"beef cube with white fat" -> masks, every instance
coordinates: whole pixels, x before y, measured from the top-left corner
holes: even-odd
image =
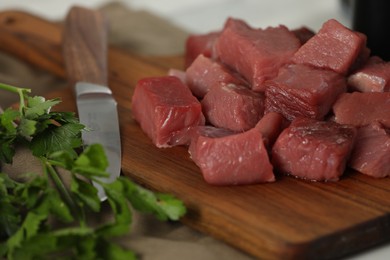
[[[219,85],[222,83],[228,84],[230,83],[242,85],[245,85],[246,83],[240,76],[229,69],[221,63],[213,60],[201,54],[194,61],[186,71],[186,82],[194,95],[202,99],[206,93],[214,86]]]
[[[381,58],[377,56],[372,56],[364,66],[357,71],[352,74],[348,77],[348,84],[351,89],[356,91],[365,92],[386,92],[390,91],[390,62],[384,62]]]
[[[346,164],[352,150],[356,136],[356,128],[349,126],[341,125],[331,121],[320,121],[304,118],[300,118],[294,120],[289,127],[282,132],[276,141],[272,149],[272,162],[275,168],[280,172],[304,179],[315,181],[337,181],[344,172],[346,168]]]
[[[366,47],[366,36],[362,34],[349,29],[334,19],[330,19],[324,23],[318,33],[307,41],[294,55],[292,61],[299,64],[305,64],[326,69],[330,69],[342,74],[347,74],[354,66],[356,62],[362,62],[361,59],[367,56],[362,54],[365,54],[367,50]]]
[[[214,185],[239,185],[272,182],[276,181],[273,172],[273,167],[270,162],[266,147],[264,146],[262,134],[255,128],[245,132],[235,134],[227,132],[229,130],[216,128],[211,132],[210,127],[205,131],[197,131],[198,135],[192,139],[189,150],[192,159],[201,170],[204,180],[208,183]]]
[[[282,67],[279,72],[278,76],[273,79],[266,82],[266,94],[265,109],[266,113],[271,111],[283,114],[287,119],[292,120],[297,117],[306,117],[316,119],[323,119],[331,109],[333,104],[341,93],[345,92],[347,88],[345,77],[333,71],[320,69],[300,64],[290,64]]]
[[[359,127],[367,125],[373,123],[378,122],[385,126],[385,127],[390,128],[390,92],[368,92],[366,93],[355,92],[351,93],[345,93],[341,94],[333,106],[334,118],[335,121],[341,124],[350,124]]]
[[[253,128],[263,115],[264,111],[264,94],[255,92],[244,86],[232,84],[221,84],[218,86],[214,86],[205,96],[201,102],[204,115],[207,121],[214,126],[228,129],[239,132]]]
[[[141,79],[137,84],[132,99],[132,113],[134,117],[139,123],[142,129],[152,140],[157,147],[169,147],[175,145],[180,145],[177,141],[176,135],[182,134],[183,131],[187,131],[191,127],[204,124],[204,117],[201,110],[201,105],[197,98],[192,95],[188,87],[176,77],[172,76],[163,76],[161,77],[153,77]]]
[[[348,165],[352,168],[364,174],[377,178],[382,178],[390,175],[390,135],[389,130],[385,129],[380,123],[374,123],[358,129],[357,140],[350,159]]]
[[[286,26],[272,27],[268,27],[265,29],[256,29],[252,28],[242,20],[229,18],[216,42],[215,49],[218,58],[223,62],[242,75],[249,83],[254,91],[264,91],[263,82],[268,79],[273,78],[277,73],[280,67],[288,62],[301,45],[299,40]]]

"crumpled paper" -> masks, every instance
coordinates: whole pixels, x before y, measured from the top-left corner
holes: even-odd
[[[162,222],[151,216],[134,212],[132,231],[126,236],[117,239],[120,244],[135,251],[140,259],[148,260],[183,259],[190,260],[194,259],[211,260],[228,259],[241,260],[253,259],[244,253],[222,242],[188,227],[178,222]],[[140,55],[175,55],[184,53],[184,42],[189,33],[163,19],[145,11],[135,11],[118,3],[114,2],[100,7],[110,21],[109,43],[113,45]],[[32,67],[22,61],[20,61],[5,53],[0,53],[0,82],[32,89],[34,95],[43,95],[49,91],[65,87],[68,84],[64,80]],[[9,173],[14,179],[22,178],[21,173],[30,172],[40,172],[41,164],[25,150],[19,150],[12,166],[4,165],[2,171]],[[17,101],[17,95],[3,92],[0,95],[0,106],[6,108]]]

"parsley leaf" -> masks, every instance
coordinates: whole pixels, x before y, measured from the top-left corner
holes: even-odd
[[[12,162],[12,159],[15,154],[15,150],[13,146],[14,138],[10,138],[6,139],[7,138],[2,138],[3,140],[0,139],[0,165],[1,163],[1,162],[10,163]]]
[[[45,98],[38,96],[34,96],[36,97],[27,97],[27,104],[24,110],[24,116],[29,119],[35,119],[39,117],[40,116],[47,114],[53,106],[61,102],[60,101],[59,99],[54,99],[46,101]]]
[[[11,194],[8,193],[8,189],[11,189],[15,187],[14,182],[5,174],[1,173],[0,176],[0,237],[9,236],[15,233],[19,227],[20,220],[20,216],[18,214],[18,210],[15,206],[13,202],[14,198]]]
[[[90,176],[107,177],[110,175],[105,171],[108,166],[108,160],[105,154],[103,146],[99,144],[92,144],[85,149],[80,155],[74,163],[73,171],[83,175],[84,176]]]
[[[19,111],[9,108],[8,108],[1,114],[0,115],[0,127],[2,134],[5,133],[14,135],[15,133],[16,135],[16,129],[14,123],[14,122],[20,115]]]
[[[31,120],[26,118],[22,118],[20,121],[19,129],[20,135],[26,138],[28,138],[33,135],[36,131],[36,127],[37,123],[35,120]]]
[[[125,193],[127,197],[135,209],[144,212],[153,213],[158,219],[163,220],[177,220],[186,213],[186,209],[182,201],[178,200],[174,196],[166,194],[155,193],[140,186],[132,182],[128,179],[120,179],[126,188]]]
[[[61,257],[75,259],[136,259],[135,254],[131,251],[121,247],[111,238],[123,235],[130,231],[132,220],[131,206],[140,211],[154,214],[160,220],[177,220],[187,212],[183,203],[171,195],[152,192],[121,176],[111,183],[103,183],[100,178],[108,176],[107,170],[108,162],[104,149],[100,144],[93,144],[83,148],[81,133],[85,128],[72,112],[51,112],[52,107],[61,101],[57,99],[47,100],[40,96],[29,97],[30,90],[11,86],[0,83],[0,89],[19,94],[20,104],[18,110],[9,108],[0,113],[0,163],[11,163],[17,146],[27,147],[42,163],[42,173],[20,173],[32,176],[26,183],[10,179],[6,173],[0,173],[0,258],[5,257],[9,259],[49,259]],[[103,207],[92,181],[100,183],[107,195],[108,208]],[[101,223],[94,221],[102,212],[102,208],[110,210],[113,217]],[[71,180],[65,183],[64,179]]]
[[[54,125],[50,126],[39,134],[35,135],[31,141],[30,147],[34,156],[47,156],[54,152],[63,150],[65,151],[72,150],[75,148],[80,147],[81,143],[81,131],[84,127],[83,125],[76,123],[68,123],[63,125],[59,126]]]
[[[78,178],[72,178],[71,185],[71,192],[75,194],[79,199],[79,204],[83,206],[87,206],[92,210],[96,212],[100,211],[100,200],[97,194],[97,189],[93,186],[85,181]]]
[[[17,129],[15,126],[14,122],[18,119],[20,115],[19,111],[9,108],[4,111],[4,112],[0,114],[0,162],[11,163],[15,152],[12,145],[17,137]]]

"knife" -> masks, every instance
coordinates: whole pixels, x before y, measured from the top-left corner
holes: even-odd
[[[108,159],[109,165],[106,171],[111,175],[107,178],[101,178],[102,182],[109,183],[113,181],[120,175],[121,169],[121,148],[119,122],[117,108],[117,104],[108,85],[107,58],[107,33],[108,25],[103,15],[98,11],[85,8],[84,7],[74,6],[69,11],[66,17],[63,34],[63,46],[62,44],[66,72],[69,84],[74,87],[79,120],[90,130],[82,132],[82,138],[85,145],[89,145],[95,143],[100,143],[104,148]],[[94,186],[97,188],[99,197],[102,201],[106,199],[106,195],[102,187],[98,183],[94,182]]]

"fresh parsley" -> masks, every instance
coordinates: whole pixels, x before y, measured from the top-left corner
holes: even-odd
[[[39,159],[42,165],[42,174],[33,174],[27,181],[23,182],[11,179],[6,173],[0,171],[0,257],[11,259],[50,259],[54,257],[68,259],[136,259],[135,253],[116,244],[111,238],[129,233],[132,218],[132,208],[144,212],[154,214],[159,220],[178,220],[187,212],[183,202],[171,195],[155,193],[138,185],[127,178],[121,177],[109,184],[103,183],[98,178],[109,175],[106,171],[108,163],[103,147],[99,144],[93,144],[82,150],[81,132],[85,128],[71,112],[51,112],[51,108],[59,103],[59,99],[46,100],[39,96],[30,97],[30,90],[0,83],[0,90],[10,91],[19,95],[19,108],[8,108],[0,114],[0,164],[11,164],[17,151],[17,147],[27,147],[35,157]],[[101,213],[102,203],[108,203],[114,217],[107,222],[96,225],[91,223],[91,217]],[[107,194],[107,202],[101,202],[97,194],[97,189],[92,185],[92,181],[100,183]],[[65,173],[70,179],[70,183],[64,183],[62,178]]]

